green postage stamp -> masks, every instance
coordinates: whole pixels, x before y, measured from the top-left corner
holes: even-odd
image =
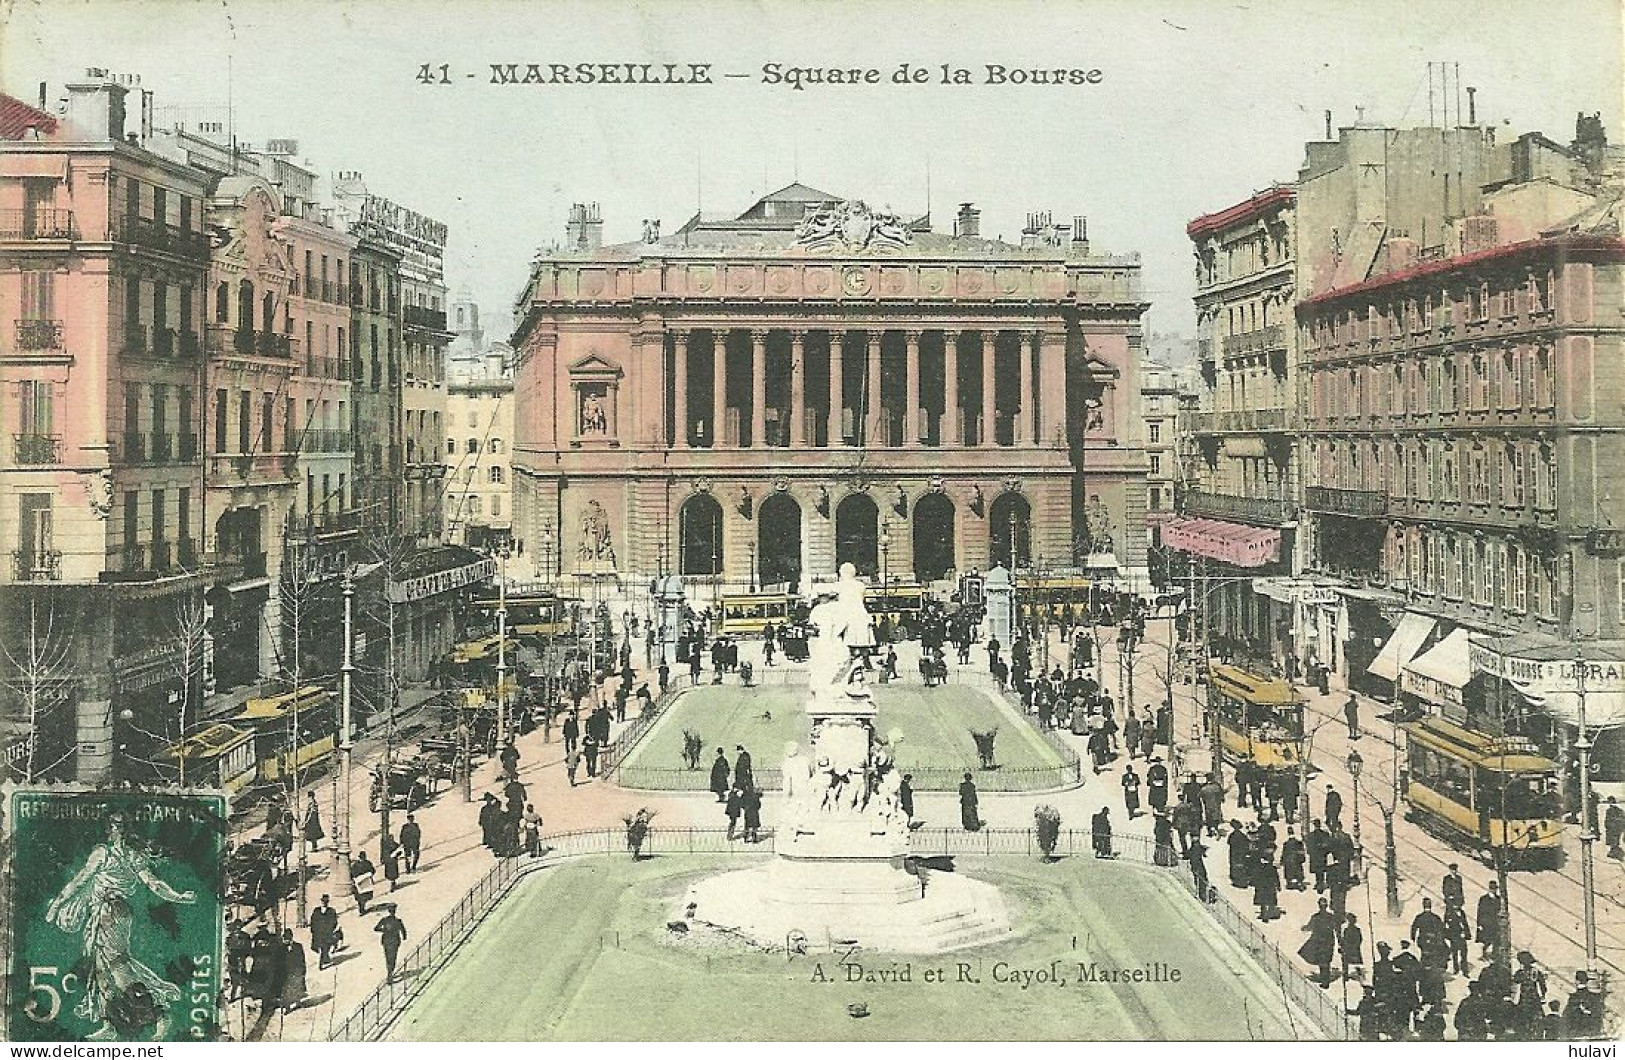
[[[13,840],[9,1020],[11,1040],[207,1040],[215,1037],[222,975],[222,856],[226,807],[224,797],[204,794],[158,794],[30,790],[13,792],[8,809]]]

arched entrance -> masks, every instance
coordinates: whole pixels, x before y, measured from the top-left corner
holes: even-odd
[[[764,586],[787,583],[793,592],[800,582],[802,570],[802,512],[799,504],[786,493],[775,493],[763,501],[757,512],[757,536],[759,572],[758,584]]]
[[[722,511],[718,502],[707,494],[696,494],[684,502],[679,512],[679,534],[680,573],[684,575],[712,576],[721,572],[723,559]]]
[[[924,583],[944,578],[956,565],[954,537],[955,529],[955,509],[952,501],[942,493],[928,493],[915,504],[912,523],[912,534],[915,580]]]
[[[878,509],[875,502],[864,493],[854,493],[842,500],[836,509],[836,569],[845,563],[851,562],[861,576],[874,577],[878,571]]]
[[[1015,566],[1027,566],[1031,564],[1030,535],[1031,510],[1028,502],[1021,494],[1006,492],[995,499],[989,511],[990,563],[1011,568],[1011,547],[1013,530],[1015,546]]]

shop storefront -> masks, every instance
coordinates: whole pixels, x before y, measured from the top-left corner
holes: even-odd
[[[1401,668],[1399,686],[1402,702],[1421,707],[1428,713],[1438,715],[1458,725],[1469,725],[1466,692],[1473,675],[1469,657],[1470,631],[1458,627],[1427,650],[1415,656]]]
[[[1519,731],[1533,738],[1546,754],[1560,763],[1571,805],[1578,786],[1576,743],[1582,713],[1594,745],[1591,754],[1593,787],[1599,797],[1625,798],[1625,641],[1561,643],[1539,634],[1500,638],[1474,637],[1469,649],[1472,669],[1486,679],[1486,702]]]

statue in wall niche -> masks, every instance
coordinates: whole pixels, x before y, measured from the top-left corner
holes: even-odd
[[[592,392],[584,398],[581,416],[581,434],[598,434],[607,433],[608,425],[603,396]]]
[[[616,564],[615,554],[612,545],[606,512],[598,501],[589,501],[583,514],[580,541],[578,545],[578,561],[615,568]]]
[[[1091,497],[1088,518],[1091,537],[1091,551],[1098,553],[1114,553],[1111,519],[1108,512],[1098,495]]]

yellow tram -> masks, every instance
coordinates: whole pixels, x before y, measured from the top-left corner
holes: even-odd
[[[724,595],[721,600],[721,613],[720,632],[726,634],[760,634],[770,622],[780,628],[788,622],[794,597],[786,593],[759,593],[755,594]]]
[[[574,631],[581,601],[547,592],[510,593],[506,598],[507,628],[511,636],[537,638],[569,636]],[[486,597],[477,602],[478,608],[494,617],[501,603],[498,597]]]
[[[912,636],[919,629],[921,616],[927,596],[926,588],[916,583],[894,580],[883,586],[868,586],[865,590],[865,603],[869,613],[877,619],[885,615],[904,636]]]
[[[1233,665],[1214,663],[1209,666],[1208,692],[1210,707],[1216,714],[1222,753],[1231,761],[1249,760],[1266,769],[1298,769],[1303,730],[1305,703],[1288,681],[1278,677],[1260,675]]]
[[[1041,618],[1047,610],[1050,622],[1058,622],[1069,606],[1075,619],[1081,622],[1091,603],[1091,578],[1074,575],[1045,575],[1022,576],[1017,583],[1020,606],[1024,619]]]
[[[1407,734],[1405,796],[1413,818],[1420,818],[1450,839],[1483,849],[1505,849],[1521,856],[1560,856],[1563,834],[1561,799],[1556,790],[1558,764],[1538,754],[1534,744],[1520,736],[1490,736],[1437,717],[1429,717],[1402,725]]]
[[[306,770],[324,762],[335,753],[337,746],[337,713],[332,694],[319,685],[307,685],[287,693],[249,700],[228,722],[252,730],[255,738],[260,781],[274,783],[281,781],[295,769]],[[298,732],[293,731],[296,717]]]
[[[215,723],[159,751],[155,759],[165,775],[189,786],[218,787],[235,796],[254,783],[258,773],[258,765],[254,733],[223,723]]]

